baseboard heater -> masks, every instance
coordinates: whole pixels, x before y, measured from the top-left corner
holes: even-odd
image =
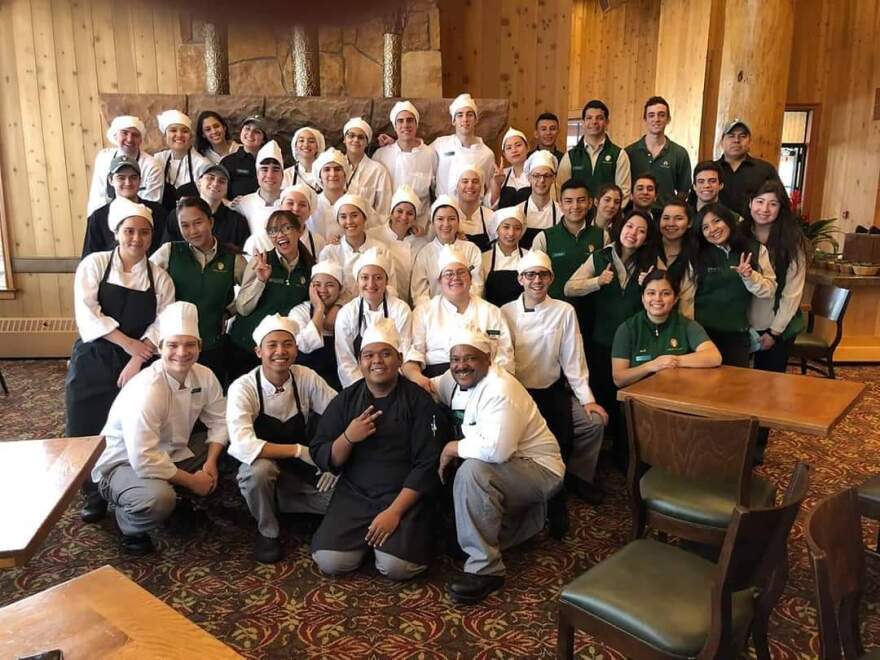
[[[0,358],[68,358],[73,344],[78,335],[74,318],[0,318]]]

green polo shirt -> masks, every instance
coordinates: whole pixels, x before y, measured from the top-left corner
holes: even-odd
[[[673,311],[665,322],[658,325],[649,320],[646,312],[642,309],[619,326],[615,334],[612,347],[612,358],[628,359],[631,367],[639,366],[662,355],[685,355],[695,352],[698,346],[710,340],[706,332],[700,324],[683,316],[677,311]]]
[[[652,156],[646,145],[645,136],[625,148],[630,160],[633,184],[639,174],[650,173],[656,177],[658,188],[658,198],[662,205],[677,194],[683,197],[689,193],[692,182],[692,173],[689,155],[685,148],[667,138],[664,147],[656,157]]]

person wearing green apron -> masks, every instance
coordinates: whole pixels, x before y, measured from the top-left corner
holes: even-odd
[[[709,204],[700,211],[698,242],[693,260],[695,289],[694,304],[694,319],[704,327],[721,352],[724,365],[748,367],[751,347],[748,313],[752,300],[762,298],[773,299],[777,288],[776,277],[766,248],[754,239],[746,236],[736,221],[734,214],[721,204]]]
[[[311,255],[300,240],[303,226],[299,217],[289,211],[276,210],[269,216],[266,236],[259,236],[259,252],[248,264],[244,272],[242,285],[236,300],[237,316],[233,322],[230,331],[231,348],[228,364],[230,381],[256,366],[259,362],[254,352],[253,332],[265,316],[277,313],[285,316],[297,305],[307,300],[310,275],[314,262]]]
[[[672,368],[711,368],[721,365],[721,354],[700,324],[683,316],[676,308],[679,296],[678,282],[667,271],[657,268],[648,273],[643,282],[641,299],[643,308],[620,325],[615,333],[612,349],[612,371],[615,384],[619,388],[625,387],[661,370]]]

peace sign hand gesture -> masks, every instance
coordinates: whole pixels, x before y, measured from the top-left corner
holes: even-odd
[[[376,432],[375,420],[383,414],[381,410],[374,412],[374,408],[371,404],[362,414],[354,418],[345,430],[344,435],[349,442],[353,444],[359,443]]]
[[[748,279],[752,276],[753,269],[750,262],[750,255],[746,252],[742,252],[738,266],[730,266],[744,279]]]
[[[260,281],[264,283],[268,281],[271,275],[272,268],[267,259],[267,253],[263,252],[256,255],[254,259],[255,263],[254,269],[257,277]]]

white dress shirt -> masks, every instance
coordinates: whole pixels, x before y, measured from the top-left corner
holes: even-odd
[[[768,329],[777,335],[783,332],[791,320],[799,311],[805,284],[807,266],[803,253],[799,252],[796,259],[792,259],[786,272],[786,281],[780,297],[778,309],[774,312],[775,296],[763,298],[753,297],[749,309],[749,317],[750,327],[758,331],[762,331]]]
[[[373,160],[384,165],[389,173],[394,190],[405,184],[409,185],[421,201],[421,207],[417,210],[417,221],[422,228],[428,225],[428,213],[431,202],[430,191],[435,179],[436,165],[436,154],[434,149],[420,140],[420,144],[408,152],[401,149],[397,142],[380,148],[373,155]]]
[[[209,147],[207,151],[203,156],[214,164],[219,164],[223,158],[236,152],[243,147],[241,144],[233,140],[229,140],[229,148],[227,154],[221,155],[215,151],[212,147]],[[195,176],[199,176],[197,172]]]
[[[492,272],[492,257],[494,252],[495,258],[494,271],[517,271],[519,261],[529,253],[529,249],[519,248],[513,251],[509,256],[504,254],[500,247],[495,243],[489,251],[482,253],[482,269],[484,280],[488,278],[490,272]]]
[[[556,439],[550,431],[535,402],[525,388],[511,375],[493,364],[484,378],[466,392],[466,398],[457,395],[462,392],[449,371],[433,379],[438,400],[448,406],[465,404],[461,429],[464,437],[458,442],[458,455],[463,458],[472,458],[491,463],[504,463],[513,458],[528,458],[560,477],[564,477],[565,469]]]
[[[358,323],[359,308],[362,298],[358,296],[347,303],[340,309],[336,317],[334,338],[339,378],[343,387],[347,387],[362,378],[359,361],[354,352],[354,341],[359,332]],[[386,300],[389,318],[393,320],[401,341],[401,355],[407,355],[411,341],[411,320],[412,312],[407,304],[395,296],[387,295]],[[370,310],[368,302],[363,301],[363,317],[360,324],[361,335],[378,319],[384,317],[384,308],[381,302],[377,310]]]
[[[402,239],[398,238],[397,234],[391,229],[390,224],[387,222],[380,226],[367,229],[367,236],[385,245],[392,257],[396,273],[399,297],[407,303],[411,304],[411,279],[413,266],[417,255],[427,242],[427,238],[410,235]]]
[[[456,134],[452,134],[438,137],[431,145],[437,155],[436,182],[436,192],[438,196],[442,194],[454,194],[458,181],[452,181],[453,174],[451,170],[453,160],[469,162],[477,166],[483,174],[483,181],[489,181],[494,172],[495,156],[491,149],[484,144],[482,138],[476,137],[474,143],[466,148]]]
[[[363,244],[356,248],[350,245],[345,237],[341,238],[338,243],[325,245],[320,254],[319,261],[333,260],[342,266],[343,272],[343,289],[346,301],[358,296],[357,282],[353,271],[353,266],[363,253],[372,248],[385,255],[388,260],[393,264],[393,259],[390,252],[383,243],[367,235]],[[388,277],[387,288],[392,295],[396,295],[398,286],[396,273],[396,269],[392,267]]]
[[[517,299],[502,306],[501,310],[511,330],[513,340],[517,379],[528,389],[546,389],[553,385],[563,372],[581,406],[595,401],[588,382],[589,374],[580,331],[575,310],[569,303],[548,297],[532,309],[526,309],[523,293]]]
[[[443,245],[438,238],[434,238],[421,249],[415,259],[412,270],[411,283],[411,294],[413,305],[417,306],[440,293],[438,258]],[[482,274],[482,259],[480,250],[474,243],[464,240],[456,239],[454,246],[467,259],[467,266],[470,271],[472,279],[470,289],[471,294],[475,296],[482,296],[484,288],[484,282]]]
[[[153,155],[162,172],[163,180],[176,188],[188,183],[192,183],[197,186],[200,169],[209,165],[211,161],[191,147],[187,156],[180,159],[174,159],[172,150],[168,149],[159,152]],[[165,173],[166,164],[168,164],[167,177]],[[191,158],[191,173],[189,166]]]
[[[84,258],[77,267],[74,279],[74,311],[78,331],[83,342],[93,341],[108,334],[118,327],[119,323],[102,312],[98,299],[99,286],[108,263],[112,260],[107,282],[137,291],[146,291],[150,288],[146,257],[132,268],[131,272],[124,272],[122,260],[115,249],[111,251],[93,253]],[[157,302],[156,311],[157,317],[175,298],[174,285],[170,277],[164,269],[151,265]],[[154,345],[158,345],[158,328],[155,320],[145,331],[143,336],[135,339],[150,339]]]
[[[288,317],[294,321],[299,329],[296,339],[297,348],[300,353],[310,353],[316,350],[323,348],[325,341],[333,342],[332,333],[327,332],[317,327],[312,319],[311,304],[308,300],[296,306],[289,312]]]
[[[260,411],[260,405],[256,382],[256,374],[260,365],[234,381],[229,387],[226,414],[230,443],[229,454],[243,463],[252,464],[258,457],[267,441],[257,437],[253,425]],[[290,368],[295,381],[303,414],[307,421],[311,411],[321,415],[337,393],[315,371],[303,366],[293,364]],[[298,412],[290,378],[285,382],[279,393],[263,372],[261,376],[265,414],[284,423]],[[290,438],[306,444],[306,438],[298,439]]]
[[[621,188],[623,195],[621,208],[625,207],[630,200],[631,192],[631,166],[628,154],[621,145],[615,172],[615,184]],[[557,175],[557,183],[559,187],[571,178],[571,160],[567,151],[559,163]],[[591,162],[591,169],[595,171],[598,155],[605,146],[606,136],[595,149],[584,140],[584,145]]]
[[[112,159],[121,153],[117,148],[106,148],[97,153],[95,160],[87,205],[87,217],[112,200],[107,194],[107,180]],[[138,163],[141,173],[141,179],[138,194],[142,199],[157,202],[161,201],[163,190],[163,171],[153,156],[141,150],[138,159]]]
[[[381,219],[387,218],[390,213],[390,205],[393,192],[391,178],[385,165],[372,159],[365,154],[357,166],[352,166],[353,172],[348,182],[347,189],[348,193],[362,196],[372,207]]]
[[[455,330],[465,325],[476,327],[485,332],[494,341],[493,358],[494,364],[513,373],[515,368],[512,337],[506,321],[499,308],[481,298],[472,296],[469,304],[463,313],[459,313],[456,307],[440,294],[415,308],[413,313],[412,332],[412,344],[404,360],[419,363],[424,366],[449,362],[450,340]]]
[[[168,480],[178,472],[175,463],[195,456],[189,447],[190,438],[195,422],[200,419],[208,430],[206,442],[227,445],[228,437],[225,417],[226,404],[220,383],[210,369],[198,363],[194,363],[182,386],[165,371],[164,363],[160,359],[142,370],[124,386],[112,404],[107,420],[100,434],[106,438],[106,445],[92,472],[92,480],[97,482],[120,464],[129,463],[138,477]]]

